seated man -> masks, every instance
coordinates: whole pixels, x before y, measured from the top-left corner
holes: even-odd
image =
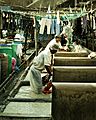
[[[29,71],[25,79],[29,79],[28,78],[30,79],[30,83],[32,92],[39,94],[42,92],[42,85],[43,87],[42,82],[41,72],[45,69],[46,69],[50,77],[52,75],[51,66],[51,60],[52,54],[56,53],[59,48],[58,45],[55,44],[52,46],[48,48],[50,49],[44,50],[38,54],[39,55],[34,58],[32,66],[31,66]]]

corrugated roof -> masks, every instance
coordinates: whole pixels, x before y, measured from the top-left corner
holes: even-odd
[[[91,2],[93,5],[93,9],[95,8],[96,4],[96,0],[0,0],[0,4],[2,5],[2,4],[6,5],[11,6],[15,9],[16,8],[19,10],[26,9],[24,10],[29,10],[38,9],[36,10],[42,9],[46,9],[46,11],[49,5],[50,5],[51,10],[59,9],[68,8],[69,8],[69,6],[73,8],[76,7],[76,6],[80,8],[81,7],[85,4],[87,8],[88,7],[90,8]]]

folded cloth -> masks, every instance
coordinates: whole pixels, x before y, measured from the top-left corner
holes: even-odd
[[[42,77],[42,83],[44,87],[47,83],[48,83],[51,76],[48,74]]]
[[[46,84],[48,85],[44,87],[42,91],[44,94],[48,94],[52,93],[52,90],[49,89],[52,87],[52,82],[50,81]]]

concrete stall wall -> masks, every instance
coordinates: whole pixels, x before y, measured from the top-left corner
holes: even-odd
[[[96,118],[96,83],[69,83],[53,82],[53,91],[52,96],[53,94],[52,101],[52,112],[53,120],[95,120]]]
[[[54,55],[57,57],[87,57],[88,55],[88,53],[86,52],[69,52],[59,51]]]
[[[61,81],[66,82],[96,82],[96,67],[95,66],[91,67],[85,66],[54,66],[53,71],[53,81],[56,82],[63,82]]]
[[[54,57],[54,66],[96,66],[96,59],[90,59],[87,57]]]

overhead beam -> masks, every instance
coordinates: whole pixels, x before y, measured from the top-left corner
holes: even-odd
[[[31,6],[40,0],[35,0],[35,1],[26,6],[26,7],[30,7]]]

